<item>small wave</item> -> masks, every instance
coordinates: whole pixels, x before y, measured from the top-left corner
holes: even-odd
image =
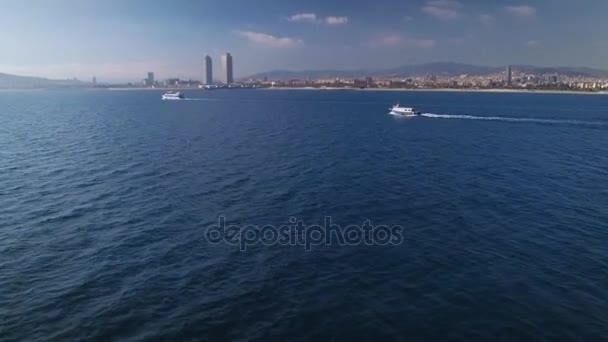
[[[553,119],[531,118],[502,117],[496,116],[484,116],[462,115],[434,114],[432,113],[424,113],[420,116],[431,118],[456,119],[473,120],[499,121],[510,122],[544,123],[547,124],[559,124],[582,125],[604,126],[608,125],[608,122],[594,121],[571,120],[563,119]]]

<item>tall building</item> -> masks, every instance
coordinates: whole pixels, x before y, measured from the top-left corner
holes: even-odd
[[[226,84],[230,84],[234,83],[233,74],[233,61],[232,57],[230,53],[226,53],[226,54],[222,56],[222,81]]]
[[[207,55],[204,60],[204,64],[203,73],[204,73],[203,78],[203,84],[209,85],[213,84],[213,74],[212,61],[211,56]]]
[[[558,79],[557,75],[550,75],[548,79],[549,83],[553,85],[557,84],[558,83]]]
[[[147,77],[145,81],[145,82],[147,86],[153,86],[155,81],[154,80],[154,74],[153,72],[149,72],[147,73]]]
[[[513,66],[509,65],[506,67],[505,74],[505,79],[506,83],[508,86],[512,85],[512,67]]]

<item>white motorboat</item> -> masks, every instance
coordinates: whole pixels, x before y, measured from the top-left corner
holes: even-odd
[[[185,99],[185,96],[180,92],[172,92],[170,91],[162,95],[162,100],[180,100]]]
[[[389,114],[393,115],[402,116],[417,116],[421,114],[421,113],[414,108],[412,107],[401,107],[398,103],[391,108],[389,108]]]

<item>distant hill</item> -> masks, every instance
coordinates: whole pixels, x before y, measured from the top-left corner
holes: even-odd
[[[363,78],[368,76],[375,77],[411,77],[432,74],[448,76],[455,76],[464,74],[473,75],[484,75],[503,71],[505,66],[494,67],[492,66],[478,66],[466,64],[447,62],[430,63],[413,65],[406,65],[394,68],[378,69],[338,70],[309,70],[299,71],[275,70],[256,74],[249,77],[259,79],[266,77],[275,80],[304,79],[311,77],[312,79],[340,77],[341,78]],[[514,65],[513,70],[536,74],[549,74],[556,73],[567,76],[608,77],[608,71],[582,67],[541,67],[522,65]]]
[[[28,76],[22,76],[0,73],[0,89],[25,89],[48,88],[75,87],[86,85],[84,82],[76,80],[56,80],[44,78]]]
[[[496,72],[505,68],[490,67],[446,62],[439,62],[437,63],[430,63],[414,65],[407,65],[380,71],[381,76],[418,76],[430,74],[453,76],[464,74],[473,75],[482,75]]]

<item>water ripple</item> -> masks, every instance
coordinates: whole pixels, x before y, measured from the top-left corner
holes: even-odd
[[[0,161],[0,289],[0,330],[3,341],[38,340],[345,340],[542,340],[600,340],[608,335],[608,252],[606,232],[608,193],[602,186],[608,176],[607,98],[601,97],[574,97],[567,95],[416,93],[376,92],[277,92],[236,91],[195,93],[201,101],[159,102],[159,92],[63,91],[0,93]],[[205,228],[216,223],[220,214],[235,224],[286,224],[292,215],[310,224],[320,224],[328,214],[336,224],[398,224],[404,226],[404,244],[397,246],[316,246],[311,253],[297,247],[256,245],[243,252],[229,244],[211,245],[205,241]],[[437,114],[414,120],[394,120],[385,113],[386,106],[398,100]]]

